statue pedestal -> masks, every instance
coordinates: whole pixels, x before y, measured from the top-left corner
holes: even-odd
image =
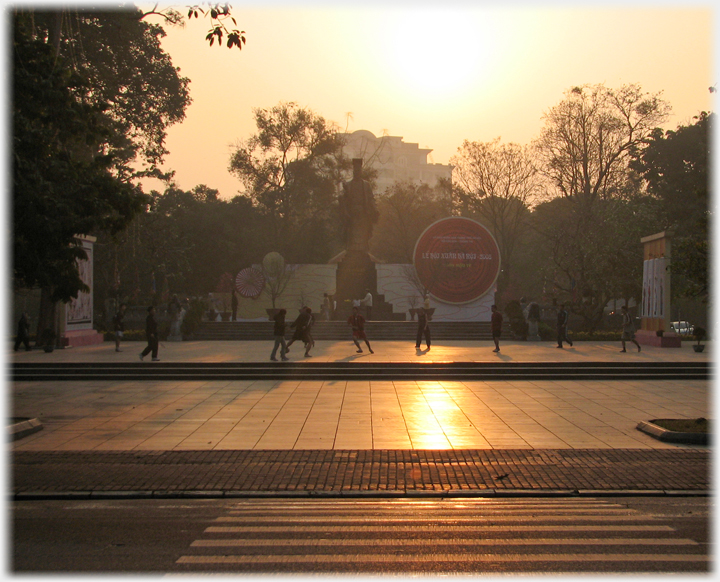
[[[337,311],[342,315],[350,315],[352,307],[352,299],[364,299],[368,288],[375,298],[377,294],[377,276],[374,263],[368,253],[360,251],[347,251],[338,264],[336,276],[336,291]]]

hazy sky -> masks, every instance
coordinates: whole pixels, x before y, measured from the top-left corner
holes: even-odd
[[[208,18],[190,21],[184,29],[165,27],[168,35],[162,44],[184,76],[189,77],[192,100],[184,122],[169,129],[165,169],[175,169],[177,185],[187,190],[201,183],[219,190],[223,199],[236,195],[242,184],[226,170],[233,145],[255,133],[252,108],[269,108],[283,101],[294,101],[351,131],[366,129],[380,136],[385,132],[432,149],[432,161],[447,164],[464,140],[489,141],[499,136],[503,141],[527,144],[539,134],[543,114],[563,98],[564,91],[576,85],[602,83],[613,88],[636,82],[647,92],[661,92],[674,110],[667,129],[690,122],[699,111],[713,109],[714,96],[707,89],[718,81],[713,72],[713,4],[692,7],[637,3],[634,8],[532,3],[476,8],[455,2],[369,2],[357,7],[348,3],[283,4],[233,3],[233,12],[248,41],[242,51],[208,46],[203,37],[210,27]]]

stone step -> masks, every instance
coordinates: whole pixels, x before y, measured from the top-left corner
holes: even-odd
[[[459,380],[476,381],[499,380],[645,380],[649,379],[706,380],[711,377],[712,367],[706,362],[599,362],[563,363],[551,362],[529,363],[489,363],[485,362],[423,363],[378,362],[374,363],[332,362],[303,362],[215,363],[172,363],[168,362],[126,363],[14,363],[11,369],[13,381],[47,381],[154,380],[362,380]]]
[[[202,322],[193,335],[193,340],[226,340],[249,341],[254,340],[267,341],[273,337],[273,321],[265,322]],[[434,340],[471,340],[484,341],[492,339],[489,322],[431,322],[431,334]],[[366,332],[369,338],[378,341],[382,340],[399,341],[414,341],[417,331],[417,321],[371,321],[366,323]],[[311,332],[315,340],[347,340],[351,335],[351,329],[345,321],[316,321]],[[293,335],[288,323],[286,330],[286,337]]]

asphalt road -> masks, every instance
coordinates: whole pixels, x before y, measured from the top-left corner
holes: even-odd
[[[146,573],[279,573],[290,574],[331,573],[377,574],[518,573],[708,573],[711,569],[709,547],[711,498],[706,496],[611,497],[587,497],[412,499],[297,499],[285,498],[241,499],[50,501],[18,501],[10,504],[12,522],[9,570],[13,573]]]

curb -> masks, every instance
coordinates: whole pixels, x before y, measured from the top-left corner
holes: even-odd
[[[36,418],[32,418],[8,426],[7,431],[8,431],[9,441],[15,441],[39,431],[43,429],[42,423]]]
[[[673,431],[666,429],[654,424],[653,421],[643,421],[638,424],[636,429],[664,442],[684,444],[704,445],[708,445],[710,440],[710,435],[703,433],[692,433]]]
[[[483,498],[526,498],[549,497],[556,498],[583,497],[708,497],[712,494],[708,491],[684,490],[504,490],[464,491],[455,490],[422,492],[418,491],[377,492],[373,491],[331,492],[299,491],[295,492],[255,491],[246,492],[234,491],[198,491],[86,491],[64,492],[32,492],[16,493],[8,497],[10,501],[73,500],[119,500],[142,499],[333,499],[409,499],[417,498],[428,499]]]

